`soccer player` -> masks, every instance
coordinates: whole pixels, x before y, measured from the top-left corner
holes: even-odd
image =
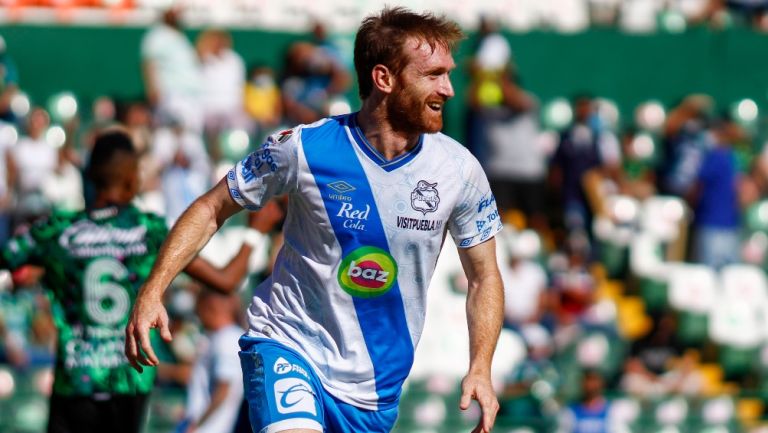
[[[402,385],[409,372],[425,318],[426,291],[447,231],[453,236],[469,281],[467,308],[470,342],[470,367],[462,382],[461,409],[466,409],[475,398],[483,411],[475,432],[490,432],[499,406],[490,379],[491,360],[503,320],[503,290],[496,262],[494,235],[502,228],[488,181],[477,161],[457,142],[440,133],[444,103],[455,94],[448,75],[455,66],[450,50],[463,35],[456,24],[428,13],[416,14],[402,8],[389,8],[364,20],[356,36],[354,58],[363,105],[359,112],[326,119],[275,134],[231,170],[225,178],[190,206],[171,231],[146,284],[142,287],[126,330],[126,353],[137,369],[158,363],[149,341],[149,328],[159,328],[166,339],[171,337],[161,293],[227,217],[242,209],[257,209],[273,196],[288,194],[288,211],[283,229],[284,243],[270,278],[257,288],[249,310],[249,330],[240,340],[243,377],[254,432],[388,432],[394,425]]]
[[[148,394],[152,389],[156,368],[140,374],[131,367],[124,355],[124,330],[138,289],[146,279],[167,232],[164,220],[158,216],[140,211],[130,203],[138,189],[138,156],[128,135],[120,130],[110,130],[97,137],[86,173],[97,191],[92,208],[76,213],[54,212],[50,217],[35,224],[27,231],[11,239],[0,253],[0,267],[14,270],[28,264],[44,268],[42,283],[49,291],[58,338],[53,391],[51,395],[48,433],[138,433],[143,423]],[[195,259],[186,270],[192,275],[220,290],[231,291],[245,273],[252,245],[242,247],[223,273],[201,259]]]

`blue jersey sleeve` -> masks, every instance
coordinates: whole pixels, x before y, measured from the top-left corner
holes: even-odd
[[[274,197],[291,192],[296,188],[297,178],[297,143],[299,134],[291,130],[286,130],[268,137],[264,144],[235,165],[227,174],[227,180],[230,194],[235,201],[243,207],[250,210],[258,210],[269,200]]]

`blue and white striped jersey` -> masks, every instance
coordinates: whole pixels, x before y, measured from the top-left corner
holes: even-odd
[[[502,228],[495,201],[479,163],[465,148],[442,133],[423,135],[414,150],[388,162],[367,142],[356,122],[356,113],[328,119],[275,134],[231,170],[227,176],[231,197],[246,209],[257,209],[273,196],[289,194],[287,219],[284,225],[285,239],[271,278],[258,287],[249,310],[250,336],[273,338],[304,355],[316,371],[327,391],[341,401],[370,410],[385,409],[397,404],[401,386],[409,372],[425,320],[426,292],[447,230],[461,248],[474,246],[494,236]]]

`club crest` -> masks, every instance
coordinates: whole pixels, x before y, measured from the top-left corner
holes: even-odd
[[[411,192],[411,204],[413,209],[421,212],[425,215],[427,213],[434,212],[437,210],[440,200],[438,190],[436,189],[437,183],[431,184],[424,180],[420,180],[418,183],[416,188]]]

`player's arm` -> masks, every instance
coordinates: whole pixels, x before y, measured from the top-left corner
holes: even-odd
[[[222,179],[215,187],[193,202],[181,216],[162,245],[157,259],[147,280],[139,291],[126,330],[126,355],[130,363],[139,371],[143,370],[141,365],[154,366],[158,365],[158,360],[150,344],[149,332],[150,328],[158,328],[162,337],[168,342],[172,338],[168,326],[168,316],[162,301],[163,293],[173,280],[193,259],[228,218],[243,208],[230,197],[226,181]]]
[[[459,407],[463,410],[468,408],[472,399],[478,400],[482,411],[482,418],[473,432],[491,432],[499,408],[499,404],[491,383],[491,362],[503,321],[504,291],[497,264],[495,238],[468,248],[459,248],[459,256],[468,280],[468,291],[466,308],[470,343],[470,363],[469,370],[462,382],[462,395]]]
[[[215,266],[200,256],[195,257],[192,261],[184,270],[187,274],[215,290],[227,293],[234,292],[247,274],[250,257],[257,241],[264,238],[258,237],[258,233],[268,234],[283,218],[285,213],[276,200],[271,200],[259,211],[249,213],[249,228],[244,237],[244,241],[238,252],[223,269]]]

